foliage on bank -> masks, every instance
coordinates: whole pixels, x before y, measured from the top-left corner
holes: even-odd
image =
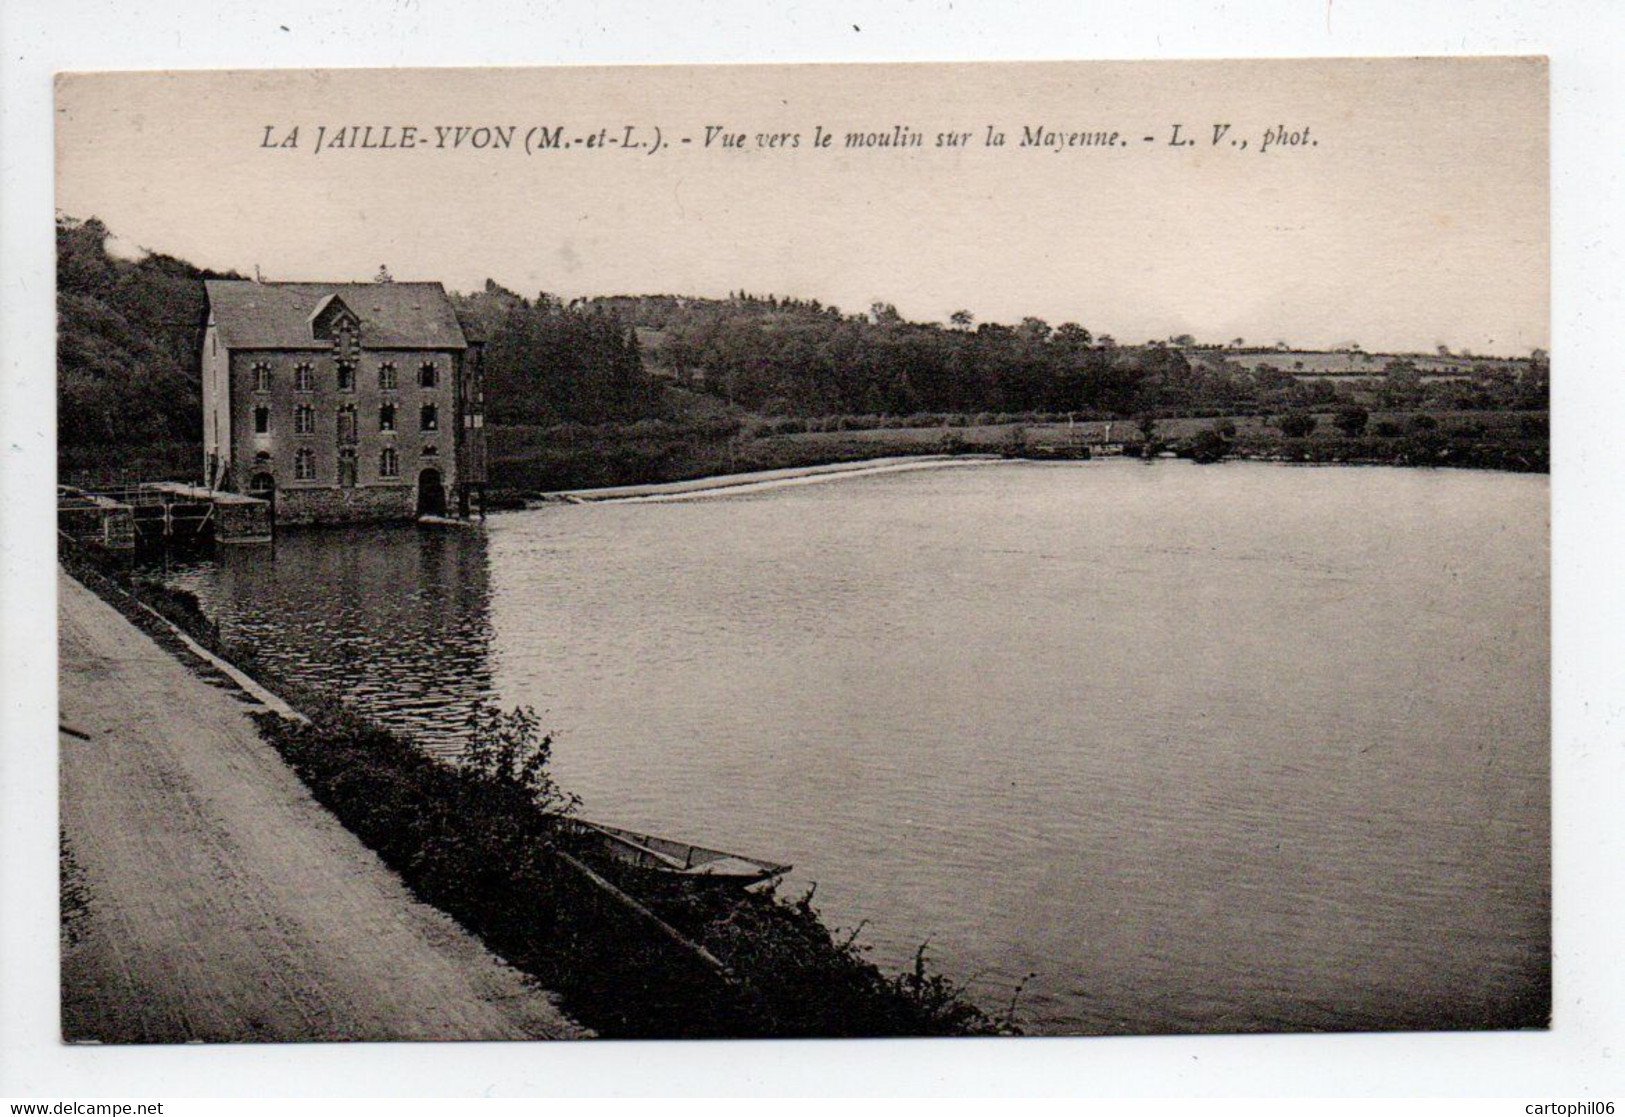
[[[218,275],[172,257],[152,252],[132,261],[108,252],[109,229],[97,219],[78,221],[63,217],[56,222],[58,299],[57,429],[60,468],[64,474],[114,475],[144,467],[143,479],[188,477],[198,468],[201,421],[200,352],[207,311],[203,280]]]
[[[921,969],[889,979],[851,942],[837,941],[806,897],[790,903],[775,894],[720,888],[641,893],[625,874],[613,881],[633,899],[723,963],[721,972],[673,941],[653,922],[594,883],[562,855],[587,856],[550,809],[568,794],[556,791],[540,804],[519,784],[434,761],[407,740],[330,703],[316,709],[308,726],[262,714],[261,730],[322,803],[398,872],[421,898],[448,912],[511,962],[564,993],[567,1010],[604,1035],[653,1037],[703,1036],[782,1037],[992,1034],[1011,1029],[967,1001],[954,983]],[[495,720],[509,728],[532,715],[519,711]]]
[[[590,300],[590,305],[618,315],[650,333],[649,358],[672,378],[752,412],[770,416],[821,416],[884,413],[948,412],[1095,411],[1125,419],[1147,411],[1187,413],[1208,409],[1262,411],[1324,406],[1355,393],[1369,393],[1379,406],[1451,409],[1545,409],[1548,374],[1544,353],[1524,359],[1450,358],[1447,378],[1429,374],[1440,362],[1415,357],[1358,354],[1361,374],[1342,376],[1338,384],[1282,367],[1284,357],[1308,357],[1273,346],[1268,353],[1246,349],[1239,340],[1204,346],[1189,336],[1125,344],[1075,321],[1054,325],[1031,315],[1014,324],[975,321],[967,311],[951,312],[946,323],[907,320],[885,301],[851,314],[812,300],[737,292],[725,300],[672,296],[616,296]]]

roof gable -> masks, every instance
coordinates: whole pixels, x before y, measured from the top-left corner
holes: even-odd
[[[334,293],[321,299],[309,316],[309,324],[312,337],[319,340],[331,340],[336,332],[348,325],[359,325],[359,319],[338,294]]]
[[[369,349],[402,348],[465,349],[468,344],[446,291],[440,283],[260,283],[238,280],[208,280],[204,283],[222,344],[234,349],[309,349],[324,346],[334,320],[346,312],[358,320],[362,344]]]

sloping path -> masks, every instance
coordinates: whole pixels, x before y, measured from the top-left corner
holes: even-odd
[[[445,915],[413,898],[398,878],[318,804],[257,732],[238,698],[199,679],[91,592],[59,570],[61,706],[61,827],[89,903],[62,958],[64,1039],[118,1042],[389,1040],[478,1040],[576,1037],[584,1034],[532,980],[503,963]]]

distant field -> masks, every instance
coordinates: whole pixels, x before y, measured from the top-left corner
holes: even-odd
[[[1367,375],[1381,376],[1389,360],[1410,360],[1423,375],[1461,376],[1470,374],[1477,365],[1522,366],[1525,362],[1521,359],[1428,354],[1383,354],[1358,351],[1259,350],[1237,349],[1232,350],[1193,351],[1189,354],[1193,360],[1205,355],[1218,356],[1248,369],[1263,366],[1293,373],[1335,376]]]

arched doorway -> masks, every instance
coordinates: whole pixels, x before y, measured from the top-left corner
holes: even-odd
[[[418,516],[446,516],[446,498],[440,472],[433,468],[425,468],[420,473],[418,482],[417,511]]]
[[[276,518],[276,496],[274,475],[268,470],[262,469],[251,476],[249,484],[249,495],[265,500],[268,504],[269,522],[274,533]]]

